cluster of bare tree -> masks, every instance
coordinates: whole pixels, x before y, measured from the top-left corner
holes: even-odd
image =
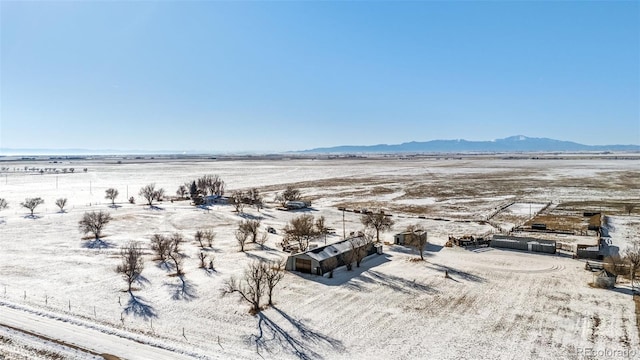
[[[197,230],[194,236],[195,240],[199,245],[201,249],[203,250],[207,247],[211,248],[215,237],[215,233],[211,230],[207,229],[208,230]],[[212,255],[208,255],[201,251],[199,254],[200,264],[200,268],[214,270],[214,266],[213,264],[214,258]]]
[[[211,195],[216,195],[220,196],[224,195],[225,189],[225,182],[217,175],[211,175],[207,174],[197,179],[179,186],[176,194],[182,199],[184,199],[188,193],[193,201],[198,205],[198,199],[204,196]]]
[[[222,296],[234,293],[238,293],[242,299],[251,305],[251,312],[255,314],[261,311],[263,298],[266,292],[268,299],[268,305],[273,305],[273,300],[274,290],[284,276],[284,263],[281,261],[257,261],[252,263],[245,269],[244,274],[240,279],[233,277],[224,282],[224,286],[221,291]]]
[[[153,201],[162,201],[165,192],[163,188],[156,189],[155,184],[156,183],[152,183],[147,185],[140,189],[139,194],[141,196],[146,200],[149,207],[153,207]]]
[[[170,235],[155,234],[151,237],[150,248],[154,252],[155,256],[154,260],[159,261],[161,265],[165,265],[169,270],[172,266],[176,276],[180,278],[185,284],[184,275],[182,245],[185,241],[183,236],[177,232]],[[116,267],[115,271],[122,275],[128,286],[128,290],[131,294],[133,283],[138,280],[144,267],[143,251],[139,243],[134,242],[130,242],[121,248],[121,264]],[[198,230],[194,237],[202,249],[212,246],[215,235],[211,230]],[[200,263],[200,267],[207,269],[214,270],[213,261],[213,257],[209,257],[201,251],[199,255]]]
[[[263,249],[265,243],[268,238],[268,234],[265,232],[260,235],[260,231],[259,231],[261,224],[260,220],[254,219],[256,220],[243,220],[239,222],[238,227],[235,233],[235,236],[239,246],[239,251],[244,252],[245,250],[245,244],[249,241],[252,243],[258,243]]]
[[[237,213],[243,213],[244,205],[255,206],[258,211],[262,209],[264,205],[262,196],[258,188],[252,188],[245,192],[243,191],[234,191],[231,196],[229,200],[234,207]]]
[[[26,198],[25,201],[19,204],[30,211],[30,216],[34,218],[34,213],[36,208],[40,205],[44,204],[45,201],[39,197],[34,198]],[[65,212],[64,209],[67,204],[67,198],[60,198],[55,201],[55,205],[60,208],[60,212],[63,213]],[[8,207],[8,203],[4,198],[0,198],[0,210],[4,209]]]
[[[215,234],[212,230],[208,229],[204,230],[197,230],[194,236],[195,240],[198,242],[199,246],[203,249],[206,247],[212,247],[214,238],[215,238]]]
[[[74,173],[76,168],[51,168],[53,167],[41,168],[31,167],[25,166],[24,168],[20,168],[16,167],[12,168],[8,167],[4,167],[0,168],[0,170],[4,172],[4,171],[9,172],[9,171],[18,172],[22,171],[29,172],[37,172],[41,174],[49,173],[53,173],[57,174],[61,173],[65,174],[70,173]],[[85,167],[84,171],[86,172],[87,170]]]
[[[311,215],[306,214],[293,218],[284,228],[284,236],[282,245],[284,249],[290,248],[293,245],[297,246],[299,251],[305,251],[308,249],[310,241],[317,238],[321,235],[326,233],[326,229],[324,217],[322,217],[317,220]]]

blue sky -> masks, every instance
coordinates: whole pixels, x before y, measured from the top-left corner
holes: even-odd
[[[640,6],[638,2],[155,2],[1,2],[0,7],[0,148],[63,148],[209,151],[213,152],[298,150],[333,145],[395,143],[441,139],[489,140],[518,134],[575,141],[588,144],[640,144]]]

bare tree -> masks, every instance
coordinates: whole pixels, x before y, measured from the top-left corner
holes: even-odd
[[[604,261],[604,269],[615,275],[624,275],[628,273],[627,265],[626,265],[624,260],[621,256],[617,255],[612,255],[604,258],[603,263]]]
[[[215,237],[215,232],[214,234],[212,230],[206,229],[208,230],[197,230],[195,234],[195,240],[199,243],[200,247],[204,249],[205,247],[205,243],[208,247],[212,247],[213,240]]]
[[[207,256],[204,252],[200,252],[199,254],[200,264],[200,268],[206,268],[207,264],[206,265]]]
[[[5,198],[0,198],[0,210],[2,210],[8,208],[8,203]]]
[[[203,231],[203,237],[206,242],[208,246],[208,247],[212,247],[213,241],[215,238],[215,234],[212,230],[208,229]]]
[[[323,272],[329,272],[329,278],[333,278],[335,268],[336,270],[338,263],[338,262],[336,257],[330,257],[326,259],[325,259],[322,263]]]
[[[287,200],[286,200],[282,194],[278,193],[276,193],[274,197],[274,201],[280,204],[281,207],[286,207]]]
[[[235,210],[238,214],[243,213],[244,205],[244,198],[245,196],[243,192],[239,191],[234,191],[231,196],[230,200],[235,209]]]
[[[184,185],[180,185],[177,190],[176,193],[180,198],[182,200],[183,200],[188,192],[188,190],[186,186]]]
[[[110,188],[105,190],[105,199],[111,200],[113,208],[114,206],[115,208],[115,200],[119,194],[119,192],[117,189],[113,188]]]
[[[256,242],[258,234],[258,231],[261,224],[260,220],[244,220],[239,223],[239,225],[238,230],[239,230],[246,233],[247,235],[251,237],[251,242],[254,243]]]
[[[284,229],[285,235],[283,240],[284,244],[297,243],[300,251],[306,251],[309,245],[310,240],[318,236],[318,234],[314,226],[314,216],[305,214],[295,218],[291,219]]]
[[[206,248],[203,242],[204,238],[204,231],[200,230],[197,230],[194,236],[195,239],[199,244],[202,249]]]
[[[211,183],[209,187],[209,190],[212,195],[216,195],[220,196],[224,195],[225,187],[225,183],[218,175],[214,175],[213,174]]]
[[[134,242],[129,242],[128,244],[122,247],[120,252],[122,261],[122,263],[116,267],[116,272],[121,274],[128,285],[128,292],[131,293],[132,289],[132,283],[138,279],[144,268],[144,264],[143,253],[140,245]]]
[[[171,246],[171,239],[163,235],[158,234],[154,234],[151,239],[151,249],[157,254],[156,260],[158,260],[162,263],[165,263],[167,259],[167,254]]]
[[[410,246],[414,248],[419,252],[421,260],[424,260],[424,250],[428,242],[427,237],[427,232],[423,229],[421,225],[417,224],[413,224],[406,227],[406,232],[409,233],[408,240],[405,236],[405,240]]]
[[[210,175],[204,175],[196,180],[196,184],[197,186],[198,192],[204,196],[208,195],[208,190],[209,184],[211,180]]]
[[[108,212],[100,210],[100,211],[85,212],[82,218],[79,222],[79,227],[80,231],[84,234],[90,233],[94,235],[95,240],[99,240],[102,234],[102,231],[105,225],[109,223],[112,219],[111,215]]]
[[[273,305],[272,299],[273,293],[275,288],[284,276],[284,271],[285,265],[283,261],[279,260],[261,264],[265,267],[264,274],[267,286],[268,302],[269,305]]]
[[[636,204],[632,203],[629,203],[624,205],[625,213],[626,211],[628,215],[632,215],[631,214],[634,210],[636,208]]]
[[[353,260],[356,264],[356,267],[360,267],[362,260],[367,256],[370,249],[372,245],[372,237],[366,236],[358,236],[349,239],[352,255]]]
[[[260,236],[258,237],[257,242],[260,246],[262,250],[263,249],[265,248],[265,244],[268,239],[268,234],[269,233],[265,232]]]
[[[301,199],[301,194],[300,190],[296,188],[291,185],[289,185],[282,194],[282,198],[286,201],[297,201]]]
[[[264,295],[265,289],[267,287],[265,273],[266,267],[263,263],[257,262],[253,262],[245,269],[243,277],[239,280],[237,278],[233,277],[224,282],[224,286],[221,292],[222,296],[233,293],[239,293],[242,299],[251,304],[251,312],[255,314],[259,313],[261,309],[260,304],[262,296]]]
[[[160,188],[156,189],[154,183],[147,185],[140,189],[139,195],[146,199],[148,206],[153,207],[153,201],[161,201],[164,194],[164,189]]]
[[[183,257],[181,253],[181,244],[185,241],[182,235],[178,233],[173,233],[169,238],[170,243],[169,250],[166,254],[168,258],[172,260],[175,266],[176,276],[181,277],[184,273],[182,269],[182,261]]]
[[[251,205],[255,206],[259,213],[263,206],[263,198],[257,188],[252,188],[248,191],[247,195],[250,201]]]
[[[223,180],[217,175],[204,175],[196,180],[196,184],[197,188],[201,194],[206,195],[208,194],[213,195],[218,195],[220,196],[224,194],[225,184]]]
[[[632,247],[628,247],[624,252],[624,259],[628,262],[629,266],[629,274],[631,281],[632,287],[632,291],[635,287],[635,280],[636,276],[640,271],[640,240],[635,240]]]
[[[339,256],[342,261],[345,265],[345,266],[348,271],[352,271],[353,267],[353,263],[355,262],[356,253],[354,251],[350,250],[350,251],[345,252],[340,255]]]
[[[64,207],[66,206],[67,202],[67,198],[60,198],[56,200],[55,205],[59,207],[60,208],[60,212],[64,212]]]
[[[33,217],[34,215],[34,211],[36,207],[44,203],[43,199],[39,197],[35,197],[37,198],[26,198],[25,201],[20,204],[21,206],[26,208],[30,210],[30,216]]]
[[[244,252],[245,250],[244,248],[249,235],[249,234],[246,233],[240,230],[236,230],[235,235],[235,237],[237,241],[240,248],[239,252]]]
[[[376,242],[380,242],[380,238],[379,235],[381,231],[385,231],[390,230],[394,223],[394,222],[391,218],[380,211],[376,213],[370,213],[362,215],[361,222],[365,227],[374,229],[376,232]]]
[[[328,232],[328,228],[326,225],[325,217],[324,216],[320,216],[315,222],[316,232],[317,230],[318,235],[323,236],[325,244],[326,244],[326,239]]]

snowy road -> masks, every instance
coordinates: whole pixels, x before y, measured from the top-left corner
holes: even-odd
[[[152,359],[156,360],[193,359],[193,357],[144,344],[117,336],[54,319],[49,318],[0,305],[0,326],[10,327],[40,336],[50,340],[73,346],[85,351],[105,356],[109,355],[122,359]]]

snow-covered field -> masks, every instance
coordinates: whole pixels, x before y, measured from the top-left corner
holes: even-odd
[[[395,358],[472,359],[553,358],[580,359],[591,350],[629,353],[640,348],[633,302],[626,282],[611,291],[591,288],[592,275],[584,270],[584,263],[565,257],[492,249],[478,252],[443,247],[449,235],[482,234],[494,229],[482,221],[504,203],[516,202],[503,212],[524,220],[549,202],[610,200],[631,201],[640,199],[640,165],[637,161],[593,160],[375,160],[163,161],[118,164],[114,161],[80,161],[68,163],[1,162],[12,171],[0,173],[0,197],[8,200],[10,208],[0,211],[0,353],[8,358],[37,358],[42,348],[66,358],[96,356],[64,346],[69,345],[126,358],[143,358],[155,349],[160,356],[208,358],[257,358],[348,359]],[[333,279],[287,272],[275,296],[275,305],[254,317],[236,296],[220,297],[221,284],[232,275],[239,276],[251,260],[285,258],[279,247],[281,228],[299,212],[277,211],[273,195],[288,184],[294,184],[313,201],[312,216],[326,216],[328,225],[337,231],[327,241],[337,241],[343,232],[343,214],[336,206],[382,208],[394,215],[394,231],[383,233],[385,242],[409,224],[420,223],[428,230],[429,244],[425,262],[410,261],[418,256],[402,246],[385,246],[383,255],[370,257],[355,271],[338,270]],[[264,193],[268,206],[259,212],[247,207],[245,217],[261,217],[263,230],[272,225],[280,234],[270,235],[265,249],[250,244],[246,253],[239,252],[233,233],[242,217],[229,206],[215,205],[209,211],[190,206],[187,201],[162,202],[158,211],[147,208],[137,194],[141,187],[152,182],[173,194],[179,185],[205,174],[219,174],[227,184],[227,191],[257,187]],[[185,284],[155,263],[148,247],[151,234],[180,232],[189,240],[185,246]],[[135,285],[138,302],[132,309],[124,280],[113,270],[119,262],[119,247],[131,240],[141,242],[147,251],[143,282]],[[78,222],[85,210],[108,210],[114,219],[105,229],[106,248],[89,248],[78,230]],[[215,273],[198,268],[200,250],[192,237],[196,229],[212,228],[217,236],[207,254],[214,257]],[[616,214],[611,238],[638,236],[638,212],[630,216]],[[36,174],[12,169],[25,167],[75,167],[74,174]],[[45,200],[32,219],[18,203],[36,195]],[[362,229],[358,214],[345,212],[345,233]],[[118,209],[110,208],[103,195],[110,186],[119,189]],[[5,328],[4,323],[63,343],[54,346],[40,338]],[[56,198],[69,198],[68,212],[60,214],[54,204]],[[126,203],[127,196],[136,196],[136,205]]]

